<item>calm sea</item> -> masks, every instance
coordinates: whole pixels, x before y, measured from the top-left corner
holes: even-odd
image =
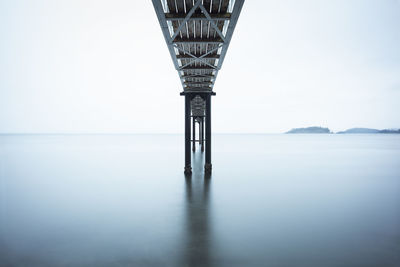
[[[203,173],[204,158],[199,149],[193,154],[193,174],[190,179],[183,175],[184,152],[182,135],[0,135],[0,266],[221,266],[233,267],[272,266],[298,267],[361,266],[400,266],[400,135],[213,135],[213,173],[211,179],[205,179]]]

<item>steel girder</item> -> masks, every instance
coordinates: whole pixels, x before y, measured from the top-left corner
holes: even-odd
[[[206,81],[211,83],[207,90],[212,91],[218,73],[221,68],[242,8],[245,0],[235,0],[237,1],[230,0],[230,5],[233,5],[231,12],[217,13],[213,13],[207,10],[203,4],[203,0],[196,0],[191,8],[184,13],[177,13],[169,10],[167,1],[163,0],[152,0],[163,34],[176,70],[179,72],[181,83],[184,91],[191,90],[187,83],[191,82],[186,78],[205,78]],[[187,26],[189,21],[200,21],[207,21],[210,27],[215,31],[217,36],[210,38],[202,38],[202,36],[192,37],[189,38],[189,31],[186,37],[181,36],[184,30],[188,31]],[[215,46],[203,53],[189,51],[191,47],[196,47],[196,45],[204,45],[208,48],[209,47]],[[175,30],[170,21],[177,21],[179,25]],[[222,30],[216,23],[223,20],[224,26]]]

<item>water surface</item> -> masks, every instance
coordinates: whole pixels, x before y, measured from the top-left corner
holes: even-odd
[[[0,265],[11,266],[250,266],[400,266],[400,135],[215,135],[213,145],[213,173],[211,178],[204,178],[203,171],[204,160],[199,148],[193,155],[193,176],[188,178],[183,175],[183,135],[0,135]]]

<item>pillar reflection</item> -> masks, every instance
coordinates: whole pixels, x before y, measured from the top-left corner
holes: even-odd
[[[212,240],[210,220],[210,194],[211,176],[209,175],[205,178],[203,170],[203,154],[200,152],[196,153],[193,153],[193,158],[192,165],[194,170],[192,175],[185,175],[185,204],[184,216],[185,224],[184,231],[183,266],[212,266],[211,255]]]

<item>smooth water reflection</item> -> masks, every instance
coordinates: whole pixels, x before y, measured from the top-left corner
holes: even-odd
[[[11,136],[0,136],[0,266],[241,266],[400,266],[400,137],[395,135],[222,135],[214,136],[213,177],[204,177],[202,152],[193,153],[193,176],[183,176],[183,137],[177,135]]]
[[[186,240],[185,245],[184,262],[184,266],[212,266],[211,254],[212,250],[211,246],[213,242],[212,237],[212,231],[210,222],[211,218],[209,203],[210,199],[210,194],[211,176],[204,176],[203,168],[204,164],[203,156],[199,152],[193,154],[192,165],[193,163],[193,174],[184,176],[186,185],[185,192],[186,196],[185,203],[185,219],[186,217],[185,227],[187,231],[185,235]]]

